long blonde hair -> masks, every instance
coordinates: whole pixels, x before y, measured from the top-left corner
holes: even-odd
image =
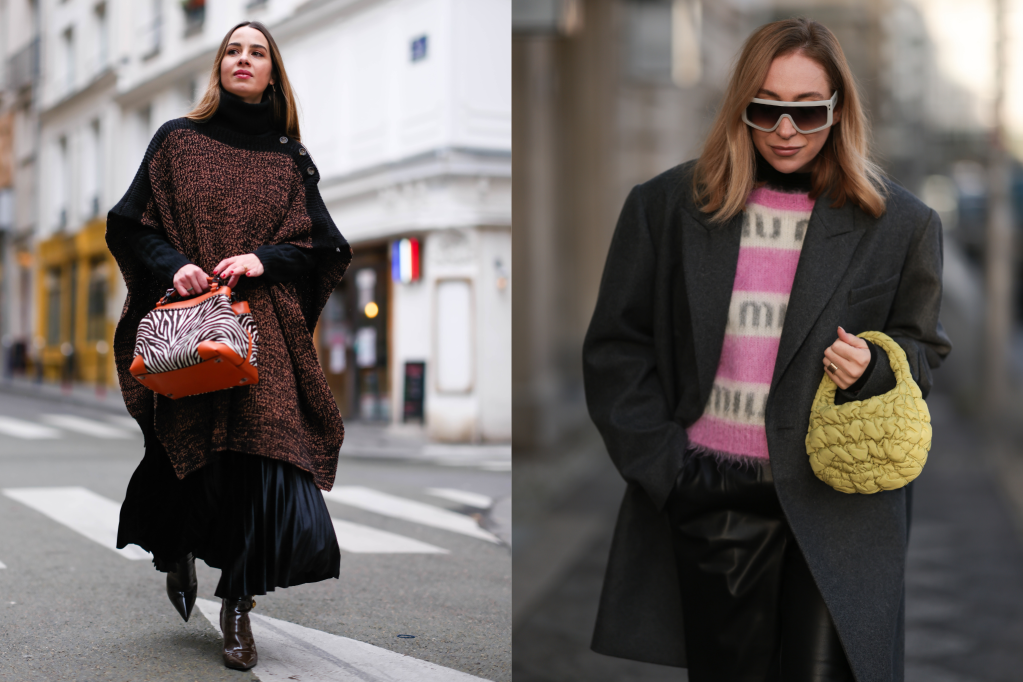
[[[204,122],[213,117],[219,105],[221,81],[220,76],[221,64],[234,31],[242,27],[249,26],[261,32],[267,40],[271,61],[271,77],[274,81],[274,85],[269,86],[275,126],[297,142],[301,140],[300,129],[295,98],[283,62],[282,56],[270,32],[260,21],[245,21],[234,26],[227,32],[216,54],[207,87],[201,99],[186,117],[196,122]]]
[[[741,117],[742,112],[763,85],[772,62],[776,57],[797,52],[817,62],[824,70],[832,88],[839,92],[836,108],[841,107],[841,121],[833,127],[813,166],[811,199],[833,191],[833,207],[840,207],[848,200],[858,205],[863,211],[876,218],[885,211],[885,192],[882,171],[869,160],[869,125],[862,107],[856,84],[841,47],[832,32],[820,23],[807,18],[792,18],[763,25],[745,41],[729,82],[723,104],[717,115],[695,168],[693,191],[697,205],[715,221],[726,221],[742,211],[756,181],[756,160],[751,133]]]

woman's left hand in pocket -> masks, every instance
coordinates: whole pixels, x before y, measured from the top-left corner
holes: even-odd
[[[252,277],[257,277],[263,274],[264,270],[263,265],[257,256],[253,252],[227,258],[218,263],[213,270],[213,276],[229,277],[227,286],[234,288],[241,276]]]
[[[871,357],[871,353],[866,341],[845,331],[842,327],[838,327],[838,339],[826,350],[823,362],[826,372],[840,388],[847,389],[859,379],[869,365]]]

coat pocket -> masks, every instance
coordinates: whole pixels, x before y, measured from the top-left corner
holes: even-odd
[[[888,293],[896,289],[900,278],[898,274],[884,281],[850,290],[848,297],[848,304],[851,306],[862,302]]]

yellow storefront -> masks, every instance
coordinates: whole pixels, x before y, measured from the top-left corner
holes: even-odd
[[[111,293],[117,290],[119,271],[105,244],[105,218],[99,218],[86,224],[75,234],[57,234],[38,244],[38,265],[36,270],[37,312],[36,344],[44,380],[53,381],[70,380],[94,383],[117,384],[113,362],[112,343],[115,325],[107,314]]]

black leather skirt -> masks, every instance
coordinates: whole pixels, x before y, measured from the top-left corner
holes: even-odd
[[[786,682],[850,682],[854,679],[828,611],[790,529],[774,489],[769,463],[720,461],[716,457],[688,452],[667,505],[682,595],[689,682],[759,682],[778,680]]]
[[[238,452],[216,451],[207,465],[182,480],[178,479],[158,438],[149,436],[144,457],[131,478],[120,513],[117,547],[135,544],[152,553],[156,569],[166,572],[178,558],[190,552],[213,568],[223,569],[215,594],[223,598],[265,594],[273,589],[340,577],[340,552],[329,513],[311,475],[286,462]]]

